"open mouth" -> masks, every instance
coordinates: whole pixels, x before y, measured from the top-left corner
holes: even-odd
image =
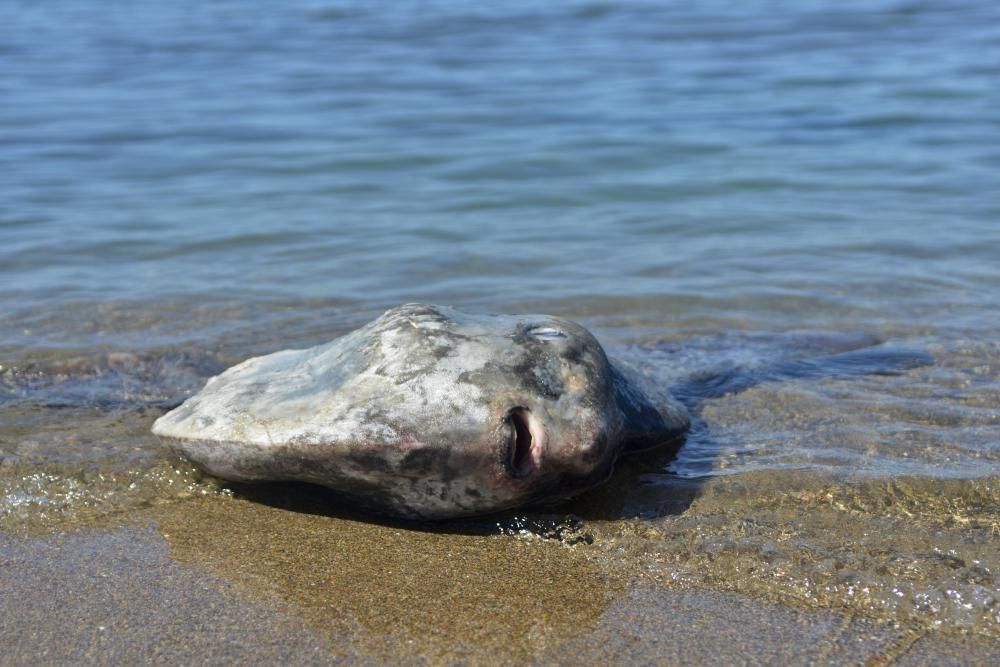
[[[509,426],[509,454],[508,464],[513,477],[524,477],[536,468],[541,450],[542,438],[544,433],[541,425],[528,409],[521,407],[515,407],[510,410],[505,417],[505,421]]]

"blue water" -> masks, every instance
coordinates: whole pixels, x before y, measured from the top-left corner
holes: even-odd
[[[212,372],[252,354],[322,342],[401,302],[423,300],[477,310],[553,312],[586,323],[609,345],[671,343],[688,370],[773,358],[792,330],[858,333],[932,353],[935,365],[889,384],[860,380],[820,391],[811,386],[756,390],[748,401],[708,405],[712,442],[692,439],[673,470],[683,473],[800,467],[965,477],[996,474],[1000,361],[1000,5],[991,1],[715,2],[399,3],[320,2],[34,2],[10,0],[0,5],[0,367],[3,396],[52,404],[175,399]],[[93,454],[52,435],[60,417],[3,416],[0,455],[50,460],[121,453],[98,434]],[[843,426],[821,438],[818,423],[781,423],[790,395]]]
[[[974,330],[997,304],[1000,270],[1000,9],[995,2],[662,2],[510,2],[484,8],[471,3],[241,2],[11,2],[0,9],[0,308],[11,317],[64,303],[222,299],[244,303],[315,298],[366,310],[417,299],[501,309],[539,306],[584,316],[591,311],[797,326],[822,326],[846,317],[915,321],[946,316]]]

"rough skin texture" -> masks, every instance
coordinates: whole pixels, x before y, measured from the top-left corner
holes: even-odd
[[[597,340],[585,328],[564,319],[541,315],[474,315],[439,306],[408,304],[390,310],[371,323],[330,343],[305,350],[290,350],[248,360],[209,380],[202,391],[156,421],[152,432],[167,437],[174,448],[216,476],[236,481],[297,480],[323,484],[371,510],[394,516],[435,519],[483,513],[573,495],[606,479],[622,451],[660,446],[681,436],[689,424],[686,410],[662,390],[645,381],[639,370],[610,362]]]

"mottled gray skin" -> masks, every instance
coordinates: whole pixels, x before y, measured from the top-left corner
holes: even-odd
[[[472,315],[444,307],[410,303],[390,310],[373,322],[328,344],[304,350],[290,350],[248,360],[209,380],[202,391],[156,421],[152,432],[169,438],[173,447],[214,475],[235,481],[298,480],[327,485],[366,508],[391,516],[434,519],[487,513],[526,504],[569,497],[601,482],[611,474],[616,458],[625,451],[651,448],[678,439],[690,425],[686,409],[634,369],[608,359],[599,343],[586,329],[568,320],[544,315]]]

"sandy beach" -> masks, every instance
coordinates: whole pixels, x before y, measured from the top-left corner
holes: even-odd
[[[193,498],[42,532],[0,536],[0,582],[5,593],[0,615],[5,647],[1,664],[158,663],[211,664],[234,662],[309,664],[526,664],[899,664],[904,665],[995,664],[1000,658],[997,636],[900,624],[873,614],[792,600],[784,604],[751,595],[673,581],[637,564],[650,560],[631,556],[634,545],[619,528],[615,539],[600,520],[582,523],[561,533],[508,535],[485,522],[420,525],[381,522],[365,516],[331,514],[311,502],[311,489],[278,487],[261,498]],[[694,502],[692,513],[715,514]]]

